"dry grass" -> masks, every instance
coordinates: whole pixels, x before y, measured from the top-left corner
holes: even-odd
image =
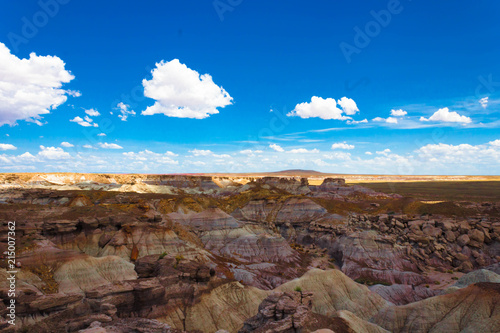
[[[346,202],[342,200],[331,200],[319,198],[313,198],[311,199],[326,209],[330,213],[344,215],[351,213],[366,214],[404,214],[420,216],[431,214],[431,215],[456,216],[462,217],[473,216],[481,212],[477,209],[464,207],[451,201],[442,201],[438,203],[425,203],[419,200],[408,197],[400,199],[391,199],[351,202]],[[489,211],[490,216],[499,216],[497,211]],[[373,202],[379,204],[379,207],[374,207],[369,204]]]
[[[271,200],[282,201],[297,195],[291,195],[285,191],[281,191],[276,189],[272,190],[263,188],[258,184],[250,190],[240,193],[218,198],[210,197],[202,195],[188,194],[164,197],[160,201],[158,205],[158,209],[161,213],[166,214],[177,211],[180,209],[185,212],[189,210],[196,212],[200,212],[207,209],[216,207],[227,213],[231,213],[237,208],[243,208],[250,200],[266,199]]]
[[[194,196],[181,196],[167,199],[161,199],[158,205],[158,209],[162,214],[167,214],[178,211],[180,209],[186,213],[188,210],[196,212],[200,212],[207,208],[210,204],[210,200],[206,197]]]
[[[360,183],[359,185],[367,187],[380,192],[389,193],[396,193],[420,200],[429,201],[471,201],[475,202],[490,201],[500,201],[500,181],[462,181],[458,182],[440,181],[430,181],[426,182],[408,182]]]
[[[310,198],[319,205],[325,208],[329,213],[333,214],[346,215],[351,212],[358,213],[365,213],[368,209],[369,203],[357,202],[348,202],[341,200],[336,200],[321,198]]]
[[[40,264],[40,265],[33,267],[28,268],[28,270],[39,277],[45,284],[45,285],[41,287],[41,291],[47,294],[53,294],[59,292],[59,283],[55,280],[54,275],[55,269],[48,265],[44,264]]]

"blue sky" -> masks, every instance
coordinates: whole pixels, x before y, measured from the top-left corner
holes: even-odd
[[[0,171],[141,172],[151,173],[272,171],[295,168],[344,173],[413,174],[500,174],[500,169],[500,29],[498,25],[500,3],[493,1],[412,1],[406,0],[333,2],[220,0],[210,1],[110,1],[44,0],[1,3],[0,40]]]

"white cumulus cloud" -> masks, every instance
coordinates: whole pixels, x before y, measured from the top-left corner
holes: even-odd
[[[220,158],[231,158],[231,156],[227,154],[216,154],[210,150],[207,150],[194,149],[188,151],[193,154],[193,156],[211,157]]]
[[[284,149],[280,146],[276,144],[270,144],[269,147],[275,151],[280,152],[284,152]]]
[[[232,98],[225,90],[214,83],[211,76],[207,74],[200,75],[197,71],[188,68],[185,64],[181,64],[178,58],[168,62],[161,61],[152,72],[153,78],[150,80],[143,79],[142,83],[144,87],[144,95],[155,100],[154,105],[149,107],[140,114],[145,115],[163,114],[170,117],[203,119],[219,112],[217,108],[226,106],[232,104]]]
[[[298,148],[296,149],[291,149],[288,153],[296,154],[307,153],[318,153],[321,152],[317,149],[313,149],[309,150],[304,148]]]
[[[331,153],[323,155],[324,158],[330,160],[344,161],[348,161],[351,160],[351,154],[346,152],[335,152]]]
[[[53,160],[67,159],[71,158],[70,154],[64,151],[62,148],[58,147],[46,147],[42,145],[40,147],[41,151],[36,155],[44,159]]]
[[[313,163],[318,166],[322,167],[327,166],[331,165],[330,164],[320,159],[315,159],[311,161]]]
[[[4,151],[7,150],[15,150],[18,148],[11,144],[6,144],[2,143],[1,145],[0,143],[0,150]]]
[[[339,142],[341,143],[336,143],[332,144],[331,148],[332,150],[337,149],[344,149],[348,150],[353,149],[356,147],[353,145],[348,144],[345,142]]]
[[[78,116],[76,116],[76,117],[70,120],[70,122],[74,122],[84,127],[89,127],[94,126],[92,127],[97,127],[99,126],[95,123],[92,124],[92,119],[91,119],[87,116],[84,117],[86,118],[85,120]]]
[[[0,43],[0,125],[9,124],[13,124],[19,120],[25,120],[34,122],[41,125],[40,118],[45,114],[49,113],[67,100],[67,94],[73,94],[61,88],[63,84],[71,81],[74,77],[70,72],[65,69],[65,64],[61,59],[56,56],[38,56],[34,53],[30,54],[29,58],[25,59],[21,59],[10,53],[10,50],[2,43]]]
[[[117,144],[113,143],[99,143],[98,146],[104,149],[123,149],[123,147]]]
[[[204,150],[195,149],[188,151],[191,153],[195,156],[209,156],[213,155],[213,152],[210,150]]]
[[[92,108],[92,109],[85,110],[85,113],[90,116],[98,116],[101,114],[98,111]]]
[[[344,110],[337,107],[337,101],[332,98],[324,98],[313,96],[310,102],[298,103],[293,110],[286,115],[289,116],[297,116],[304,119],[316,117],[326,120],[347,120],[352,118],[345,115],[351,115],[357,112],[357,107],[354,101],[344,97],[339,102],[340,107],[344,106]]]
[[[500,139],[499,139],[489,142],[489,144],[496,147],[500,147]]]
[[[167,156],[178,156],[178,154],[174,153],[171,151],[166,151],[164,154]]]
[[[254,154],[264,153],[263,152],[262,150],[256,150],[246,149],[241,151],[240,150],[240,154],[252,156],[254,156]]]
[[[61,145],[62,147],[71,148],[69,147],[74,147],[74,145],[68,142],[62,142]]]
[[[383,122],[397,124],[398,122],[398,120],[396,118],[392,117],[385,118],[377,117],[372,120],[375,122]]]
[[[36,157],[30,153],[28,152],[26,152],[18,156],[18,160],[19,159],[22,161],[32,161],[30,162],[36,161]]]
[[[441,143],[437,144],[429,144],[420,148],[416,152],[421,161],[432,161],[438,164],[449,167],[454,164],[453,168],[457,167],[463,170],[462,168],[474,168],[489,164],[492,167],[497,167],[500,162],[500,145],[490,144],[477,145],[463,144],[454,145]]]
[[[76,97],[80,97],[82,95],[80,91],[70,90],[66,90],[66,92],[69,96]]]
[[[431,117],[427,118],[423,117],[420,118],[420,121],[428,121],[443,122],[462,123],[466,124],[472,122],[471,118],[461,115],[454,111],[450,111],[447,107],[440,109],[434,113]]]
[[[342,97],[342,98],[338,100],[338,103],[346,114],[348,115],[352,115],[356,114],[359,110],[354,100],[346,97]]]
[[[401,110],[403,109],[397,109],[399,110],[392,109],[390,114],[392,115],[390,116],[401,117],[407,115],[407,111]]]
[[[172,159],[170,156],[176,156],[178,155],[168,151],[164,154],[155,153],[149,150],[145,150],[137,153],[133,152],[127,152],[122,154],[130,159],[138,161],[144,161],[156,163],[161,164],[168,164],[177,165],[178,161]]]
[[[129,115],[136,115],[136,113],[135,111],[130,109],[130,105],[121,102],[117,104],[117,108],[119,109],[121,114],[117,116],[123,121],[127,121]]]
[[[391,153],[391,150],[387,148],[387,149],[382,150],[384,151],[376,151],[376,154],[380,155],[384,155],[386,156]]]
[[[200,161],[196,161],[186,160],[185,159],[184,164],[188,165],[201,166],[205,166],[206,164],[207,163]]]

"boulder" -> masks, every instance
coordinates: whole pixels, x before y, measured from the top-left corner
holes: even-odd
[[[312,312],[312,294],[303,292],[280,292],[269,295],[259,306],[258,313],[253,317],[246,320],[243,326],[238,332],[243,333],[257,332],[262,333],[266,332],[281,333],[288,333],[304,331],[313,331],[327,327],[332,328],[336,326],[336,320]]]
[[[470,233],[468,233],[470,240],[471,240],[475,241],[479,243],[483,243],[485,238],[485,236],[483,232],[477,229],[475,229],[468,232]]]
[[[457,243],[461,246],[467,246],[465,245],[469,244],[470,240],[469,236],[465,234],[461,235],[457,238]]]
[[[450,230],[447,230],[444,235],[446,240],[449,242],[455,242],[456,238],[456,237],[454,232]]]

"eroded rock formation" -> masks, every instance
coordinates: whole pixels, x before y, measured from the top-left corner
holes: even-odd
[[[326,329],[336,332],[437,332],[443,329],[492,332],[499,326],[498,297],[498,264],[500,257],[500,205],[495,202],[480,204],[451,202],[428,204],[395,194],[380,193],[358,186],[349,186],[339,179],[325,179],[322,184],[314,185],[306,178],[131,175],[49,175],[1,175],[0,204],[0,253],[7,249],[6,221],[16,221],[17,245],[17,327],[32,332],[181,332],[217,332],[312,331]],[[4,319],[8,302],[7,268],[3,259],[0,271],[0,311]],[[13,329],[3,320],[0,329]]]

